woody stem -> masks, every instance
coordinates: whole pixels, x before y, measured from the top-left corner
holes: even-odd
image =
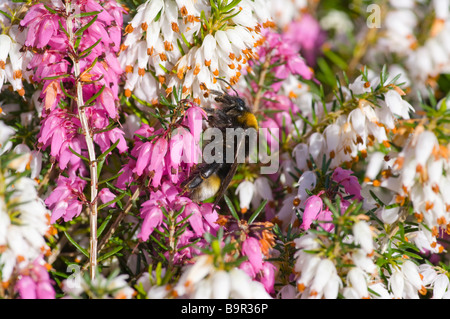
[[[90,274],[91,281],[95,278],[95,274],[97,265],[97,256],[98,252],[97,245],[97,204],[98,186],[97,165],[97,161],[93,139],[93,134],[90,129],[85,109],[83,96],[82,85],[80,78],[80,66],[78,58],[69,54],[73,62],[74,72],[76,80],[76,88],[77,94],[76,98],[78,113],[86,143],[88,151],[91,183],[90,189],[91,197],[90,196],[91,201],[89,205],[90,209],[90,252],[89,256]],[[73,30],[73,19],[75,19],[71,14],[71,5],[69,1],[66,2],[67,24],[67,29],[69,37],[69,44],[72,48],[71,52],[75,52],[75,42]]]

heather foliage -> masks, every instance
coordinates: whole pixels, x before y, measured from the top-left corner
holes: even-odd
[[[261,0],[3,0],[0,4],[0,281],[0,298],[48,299],[53,298],[131,299],[188,298],[279,299],[450,298],[448,244],[450,228],[450,153],[448,96],[450,89],[450,0],[355,1]],[[244,101],[256,118],[244,114],[233,122],[259,128],[247,161],[239,165],[222,199],[216,205],[213,190],[201,201],[184,185],[205,164],[209,138],[216,123],[210,114],[224,106],[215,99],[225,92]],[[206,184],[207,175],[198,180]]]

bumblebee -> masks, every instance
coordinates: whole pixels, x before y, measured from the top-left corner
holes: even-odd
[[[194,171],[190,178],[184,184],[185,191],[189,192],[191,199],[197,202],[201,202],[210,198],[216,195],[213,210],[222,198],[236,172],[238,166],[237,155],[243,151],[247,159],[249,155],[249,140],[244,138],[237,141],[235,139],[230,143],[230,139],[222,138],[223,145],[222,149],[224,153],[222,159],[227,158],[227,153],[233,151],[234,161],[230,162],[226,161],[216,161],[200,164]],[[223,92],[213,91],[209,93],[216,95],[215,100],[218,104],[218,108],[214,109],[204,108],[208,115],[207,121],[210,127],[218,129],[222,132],[222,136],[226,136],[228,129],[241,129],[245,130],[250,129],[258,130],[258,123],[256,118],[244,101],[238,96],[233,96]]]

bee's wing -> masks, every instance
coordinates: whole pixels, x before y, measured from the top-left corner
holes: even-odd
[[[219,202],[222,198],[224,195],[236,172],[237,168],[239,164],[237,160],[238,155],[240,152],[241,147],[245,146],[245,138],[242,138],[239,142],[237,149],[236,147],[236,152],[233,164],[232,164],[230,169],[226,176],[222,182],[213,205],[213,210],[211,211],[214,211]]]
[[[214,211],[220,200],[221,200],[227,189],[234,176],[238,166],[238,163],[235,161],[232,165],[228,173],[222,182],[213,205],[213,211]]]

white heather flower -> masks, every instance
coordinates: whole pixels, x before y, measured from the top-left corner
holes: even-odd
[[[309,158],[309,149],[308,145],[303,143],[298,143],[295,147],[292,154],[295,159],[297,168],[302,171],[307,170],[308,166],[307,162]]]
[[[317,133],[313,133],[309,139],[309,153],[315,161],[320,161],[322,160],[321,155],[323,155],[323,153],[326,147],[325,146],[326,141],[322,134],[315,132]]]
[[[141,276],[137,281],[137,286],[141,289],[146,292],[147,299],[164,299],[169,297],[171,293],[171,289],[170,285],[159,285],[161,286],[156,285],[157,279],[157,275],[154,269],[151,274],[147,272],[141,275]],[[163,268],[160,275],[163,278],[167,269]]]
[[[5,81],[5,77],[6,73],[5,72],[6,62],[11,46],[12,41],[10,37],[6,35],[2,34],[0,36],[0,89]]]
[[[261,283],[254,281],[242,270],[237,268],[233,268],[229,273],[231,284],[230,298],[235,299],[271,299],[270,295],[266,291],[264,287]]]
[[[227,272],[223,270],[220,270],[213,274],[211,278],[212,282],[212,298],[215,299],[225,299],[229,297],[229,295],[231,288],[231,283],[230,278]]]
[[[394,78],[398,77],[397,81],[396,82],[403,87],[408,88],[410,88],[412,84],[407,72],[401,65],[397,64],[393,64],[389,66],[388,71],[389,76],[387,80],[388,83],[391,83],[394,79]]]
[[[372,152],[366,171],[365,176],[370,180],[375,180],[377,176],[381,170],[384,164],[385,160],[384,161],[385,156],[383,153],[379,152],[374,152],[373,154]]]
[[[392,270],[392,274],[389,278],[389,287],[392,291],[395,298],[402,299],[400,298],[409,299],[419,299],[419,293],[424,294],[426,293],[426,289],[420,275],[418,266],[411,261],[407,260],[402,264],[398,264]]]
[[[12,146],[11,142],[7,142],[14,133],[15,135],[15,130],[7,125],[2,121],[0,121],[0,154],[1,154],[6,151],[6,150]]]
[[[444,250],[437,242],[436,238],[441,230],[445,231],[450,220],[450,213],[447,209],[450,203],[450,198],[446,195],[445,191],[450,183],[448,171],[449,169],[448,148],[444,146],[439,145],[437,138],[433,132],[425,130],[419,126],[406,143],[402,151],[397,155],[391,168],[392,172],[391,176],[381,182],[381,186],[386,187],[396,193],[396,201],[400,202],[403,198],[408,197],[412,203],[416,218],[420,223],[424,223],[428,229],[423,229],[414,240],[421,249],[428,249],[425,247],[430,247],[432,251],[438,252]]]
[[[411,10],[403,8],[396,10],[389,10],[386,15],[384,24],[386,32],[385,35],[378,40],[379,51],[386,50],[389,52],[399,53],[401,54],[410,53],[414,44],[415,44],[416,39],[414,35],[414,29],[418,23],[417,18]]]
[[[393,274],[390,276],[389,281],[389,287],[392,291],[394,295],[395,298],[400,299],[403,297],[404,285],[405,287],[404,277],[400,270],[394,270]]]
[[[398,220],[400,208],[398,207],[389,208],[383,207],[381,210],[380,216],[382,221],[387,224],[392,224]]]
[[[415,158],[418,165],[424,166],[431,154],[434,148],[438,148],[439,144],[437,139],[434,133],[429,131],[424,131],[417,139],[417,143],[415,147]]]
[[[18,24],[10,25],[10,19],[6,19],[2,24],[7,27],[8,33],[0,35],[0,91],[5,82],[9,82],[14,90],[22,96],[26,93],[25,92],[22,81],[24,76],[28,82],[33,74],[31,70],[26,70],[26,67],[31,60],[33,53],[29,51],[22,52],[20,51],[26,39],[26,32],[20,32]],[[0,9],[14,16],[20,8],[19,4],[15,4],[10,2],[0,6]]]
[[[314,172],[310,171],[305,171],[299,179],[297,184],[298,188],[296,196],[292,195],[287,196],[284,200],[281,208],[276,216],[277,219],[282,222],[283,228],[287,228],[289,224],[293,222],[297,217],[295,211],[303,207],[306,200],[309,196],[306,190],[310,190],[314,189],[317,183],[317,176]]]
[[[325,30],[333,30],[339,34],[346,34],[353,31],[354,26],[348,15],[345,12],[337,10],[330,10],[328,14],[320,20],[321,27]]]
[[[294,201],[298,201],[297,200],[296,196],[292,195],[288,195],[283,201],[282,205],[278,212],[276,216],[277,219],[282,223],[283,227],[287,229],[288,225],[293,222],[296,217],[294,213],[294,209],[298,208],[294,206]]]
[[[317,176],[314,172],[310,171],[307,171],[303,173],[298,182],[298,188],[297,197],[303,202],[309,197],[308,193],[305,191],[314,189],[317,183]]]
[[[270,1],[270,9],[273,14],[274,19],[278,26],[282,28],[286,26],[293,21],[298,20],[301,16],[302,9],[307,8],[308,4],[307,0],[278,0],[276,1]]]
[[[250,207],[250,202],[251,204],[255,191],[255,185],[251,182],[246,180],[240,183],[236,190],[236,194],[239,196],[239,200],[240,206],[242,212],[247,212]]]
[[[0,265],[2,268],[2,281],[8,281],[15,267],[20,267],[28,264],[32,262],[42,254],[48,252],[49,249],[46,244],[44,237],[49,228],[49,212],[46,208],[42,200],[38,196],[36,189],[36,182],[26,177],[21,177],[1,192],[12,192],[12,195],[8,197],[9,204],[15,203],[13,215],[8,209],[7,202],[0,201],[0,244],[3,248],[0,257]],[[9,175],[0,177],[5,179],[4,185],[7,185],[16,178],[14,175]]]
[[[438,273],[435,266],[434,266],[427,263],[419,265],[419,272],[423,278],[423,284],[428,287],[428,286],[432,285],[435,280],[439,274]]]
[[[352,255],[352,259],[355,265],[356,266],[369,274],[374,274],[377,270],[377,268],[372,258],[367,255],[367,252],[361,249],[357,249]]]
[[[405,67],[406,75],[411,81],[411,88],[419,91],[424,95],[428,95],[430,85],[434,90],[438,85],[434,79],[441,74],[448,73],[450,68],[449,21],[449,0],[437,0],[432,2],[416,1],[412,0],[410,1],[391,1],[391,8],[387,8],[384,22],[382,25],[383,29],[382,36],[379,37],[377,45],[371,53],[372,58],[378,55],[386,55],[387,52],[395,54],[400,60]],[[435,19],[428,25],[427,29],[420,32],[426,32],[428,36],[424,41],[418,41],[421,37],[416,28],[419,25],[424,26],[426,19],[431,16]],[[429,10],[429,14],[422,13]]]
[[[385,100],[386,104],[390,110],[393,114],[400,117],[404,119],[409,119],[409,112],[414,111],[414,109],[407,101],[403,100],[400,94],[395,90],[389,90],[385,95]]]
[[[264,200],[271,201],[273,200],[273,196],[272,189],[269,183],[269,179],[265,177],[258,177],[255,181],[254,183],[255,189],[257,195]]]
[[[360,299],[359,295],[356,289],[352,287],[344,287],[343,290],[342,295],[343,295],[345,299]]]
[[[312,281],[316,275],[316,270],[321,260],[320,258],[314,255],[306,253],[302,251],[297,256],[297,261],[295,267],[296,272],[300,273],[300,276],[297,281],[297,288],[302,294],[308,286],[309,287]]]
[[[353,267],[349,272],[347,276],[348,281],[351,285],[359,299],[363,298],[367,298],[369,297],[369,293],[367,287],[367,279],[366,275],[361,269],[357,267]]]
[[[341,144],[341,128],[339,125],[335,124],[331,124],[326,127],[324,131],[324,135],[326,140],[327,149],[327,153],[329,154],[332,159],[331,167],[337,167],[340,163],[338,162],[337,153],[338,155],[342,145]],[[306,155],[304,160],[306,166]]]
[[[261,283],[253,281],[243,270],[236,268],[231,269],[229,272],[215,268],[213,261],[213,256],[207,255],[201,255],[193,265],[187,267],[181,277],[174,290],[180,298],[224,299],[265,299],[271,298]]]
[[[427,229],[422,225],[419,226],[419,231],[413,232],[409,234],[409,237],[416,247],[422,252],[442,253],[444,247],[436,242],[436,237],[432,233],[432,232]]]
[[[358,94],[369,93],[373,89],[380,83],[380,79],[379,78],[374,71],[370,70],[367,70],[367,80],[370,82],[367,82],[363,75],[358,76],[354,81],[354,82],[349,85],[349,89],[355,94],[360,95]],[[371,85],[366,85],[369,84]]]
[[[373,243],[373,233],[369,225],[364,221],[359,221],[353,225],[353,233],[355,240],[355,242],[360,244],[362,249],[368,254],[372,253],[374,248]]]
[[[327,259],[322,259],[317,266],[315,270],[316,274],[312,282],[310,294],[313,295],[317,294],[317,297],[324,295],[324,289],[331,279],[336,277],[336,269],[334,264],[331,260]],[[335,286],[332,287],[335,288]]]
[[[190,266],[188,270],[184,272],[176,288],[175,289],[179,295],[183,295],[188,293],[192,293],[195,288],[196,284],[202,280],[205,277],[213,270],[212,257],[207,255],[201,255],[197,260],[194,265]]]
[[[379,282],[378,283],[374,283],[369,286],[370,290],[374,292],[371,292],[370,295],[373,300],[374,299],[391,299],[394,297],[393,296],[388,290],[383,283]]]
[[[337,299],[339,291],[342,288],[343,284],[341,278],[335,273],[333,273],[331,277],[327,283],[324,288],[324,292],[323,294],[325,299]]]
[[[403,264],[402,267],[402,271],[406,279],[418,290],[422,289],[423,287],[423,283],[421,278],[419,272],[418,266],[410,260],[406,260]]]
[[[107,278],[100,274],[97,275],[93,281],[92,281],[80,273],[64,281],[62,285],[63,290],[66,294],[66,298],[81,298],[83,293],[87,293],[88,296],[99,299],[131,299],[135,293],[134,289],[129,286],[126,280],[129,276],[125,274],[119,275],[112,274]]]
[[[450,283],[449,278],[447,274],[438,274],[434,280],[433,297],[431,298],[436,299],[443,299],[445,295],[449,288]]]
[[[31,151],[27,145],[23,144],[19,144],[14,148],[13,152],[19,155],[21,155],[20,156],[12,160],[8,165],[8,167],[20,173],[24,172],[26,170],[27,166],[30,166],[31,160]]]
[[[255,192],[252,200],[252,204],[254,208],[258,208],[262,201],[266,200],[268,203],[266,207],[267,208],[272,206],[269,205],[273,205],[273,203],[274,199],[272,189],[270,185],[269,179],[265,177],[258,177],[254,182],[254,188]]]

